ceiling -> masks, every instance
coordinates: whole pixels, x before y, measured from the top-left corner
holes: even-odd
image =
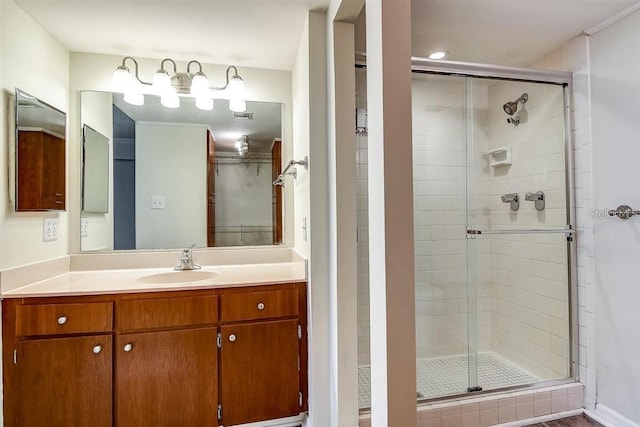
[[[179,60],[197,59],[203,62],[286,70],[292,69],[307,10],[327,9],[329,0],[37,0],[14,0],[31,16],[71,51],[75,51],[160,58],[169,56]],[[412,0],[412,46],[414,56],[424,56],[436,49],[447,49],[452,60],[522,66],[529,64],[588,28],[603,21],[634,4],[639,0]],[[365,51],[361,34],[357,43],[358,50]]]

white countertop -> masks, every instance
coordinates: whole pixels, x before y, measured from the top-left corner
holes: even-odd
[[[165,283],[155,282],[150,276],[166,273],[170,274],[172,279],[184,272],[173,272],[173,268],[157,268],[71,271],[59,275],[22,286],[2,293],[2,298],[14,298],[44,296],[59,296],[88,295],[160,291],[206,289],[254,285],[299,282],[306,281],[306,268],[304,262],[283,262],[277,263],[207,266],[198,271],[216,273],[215,277],[196,281]]]

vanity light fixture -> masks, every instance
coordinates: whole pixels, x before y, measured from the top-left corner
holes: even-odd
[[[121,65],[116,68],[113,78],[113,91],[125,93],[124,101],[134,105],[144,105],[142,86],[151,86],[156,93],[161,96],[161,104],[168,108],[178,108],[180,104],[179,94],[189,94],[196,98],[196,107],[202,110],[212,110],[214,106],[212,91],[218,91],[227,90],[229,94],[229,109],[233,112],[246,112],[245,87],[243,79],[239,76],[237,68],[233,65],[228,67],[226,71],[226,81],[223,86],[215,87],[210,87],[208,78],[202,69],[202,64],[198,61],[192,60],[187,63],[186,73],[178,73],[176,61],[167,57],[161,61],[160,69],[155,73],[151,83],[141,80],[138,72],[139,68],[138,63],[133,57],[128,56],[123,58]],[[171,63],[173,67],[173,76],[165,68],[166,63]],[[126,65],[127,61],[133,62],[134,68],[133,75]],[[191,72],[192,66],[198,66],[198,71]]]

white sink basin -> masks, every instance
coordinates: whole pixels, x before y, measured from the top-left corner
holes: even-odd
[[[216,278],[220,274],[216,272],[196,270],[184,270],[182,271],[175,271],[153,274],[141,277],[136,280],[139,282],[153,284],[167,284],[188,283],[204,281],[208,281]]]

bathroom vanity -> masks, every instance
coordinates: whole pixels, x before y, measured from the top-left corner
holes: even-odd
[[[271,280],[265,283],[251,282],[239,266],[234,280],[224,280],[224,273],[214,280],[179,284],[174,276],[188,272],[151,274],[136,272],[70,273],[4,295],[3,312],[4,419],[6,426],[116,426],[120,427],[165,426],[229,426],[298,416],[307,410],[307,332],[306,284],[304,280]],[[115,278],[125,278],[132,284],[109,285]],[[155,287],[144,278],[155,277],[157,282],[168,281]],[[94,286],[79,286],[92,278],[96,279]]]

